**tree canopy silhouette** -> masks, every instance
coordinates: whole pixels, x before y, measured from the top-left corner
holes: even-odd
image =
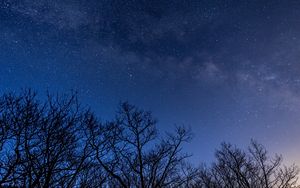
[[[156,121],[152,114],[127,103],[121,103],[114,119],[102,123],[91,110],[81,107],[75,95],[61,96],[48,95],[44,101],[38,99],[35,92],[26,89],[21,94],[7,93],[0,98],[0,187],[117,187],[158,188],[165,187],[224,188],[287,188],[295,185],[297,180],[298,168],[294,166],[285,167],[281,165],[282,161],[282,156],[269,157],[265,148],[261,145],[253,141],[248,151],[244,151],[229,144],[222,144],[222,148],[216,151],[216,161],[210,168],[198,168],[188,163],[187,158],[191,156],[183,151],[183,145],[191,140],[191,132],[183,127],[177,127],[174,132],[160,136],[156,128]]]
[[[297,166],[293,165],[288,167],[286,166],[282,166],[282,157],[278,155],[271,157],[268,156],[267,151],[262,145],[252,140],[249,150],[245,151],[226,143],[223,143],[220,149],[216,151],[216,161],[211,168],[203,168],[200,173],[198,184],[200,187],[211,188],[260,188],[288,188],[295,187],[297,182],[297,177],[299,170]]]

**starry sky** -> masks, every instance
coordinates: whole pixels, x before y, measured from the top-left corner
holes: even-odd
[[[197,162],[212,161],[215,150],[223,140],[245,148],[252,138],[263,144],[273,153],[282,153],[287,163],[296,162],[300,164],[300,44],[300,1],[293,0],[127,0],[21,0],[2,0],[0,4],[0,92],[18,91],[22,88],[33,88],[42,95],[48,90],[55,93],[64,93],[76,90],[82,103],[90,107],[104,120],[112,117],[119,102],[127,100],[131,103],[145,109],[151,110],[158,120],[158,128],[162,131],[172,131],[175,125],[186,125],[192,129],[194,140],[184,148],[195,155],[191,159]]]

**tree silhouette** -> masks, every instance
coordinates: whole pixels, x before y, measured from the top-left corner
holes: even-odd
[[[76,178],[83,169],[86,168],[86,162],[90,152],[86,141],[83,137],[84,129],[83,131],[84,124],[89,123],[89,111],[81,111],[78,104],[75,96],[55,98],[49,96],[45,103],[41,103],[37,100],[34,92],[27,90],[18,96],[11,94],[4,95],[0,100],[1,148],[0,185],[12,185],[22,187],[54,187],[58,186],[69,187],[73,186]]]
[[[184,175],[181,170],[184,168],[184,160],[190,155],[182,154],[182,144],[189,141],[191,137],[190,133],[182,127],[177,127],[175,134],[168,134],[165,139],[159,140],[155,126],[156,122],[153,118],[150,112],[146,112],[135,107],[127,103],[123,103],[120,108],[115,121],[107,123],[105,125],[89,128],[92,139],[91,145],[94,151],[95,160],[109,175],[113,180],[113,186],[130,187],[166,187],[168,186],[177,187],[185,183],[188,178],[194,175],[193,171]]]
[[[209,167],[196,168],[185,160],[191,156],[183,152],[184,144],[191,140],[191,132],[183,127],[177,127],[173,133],[167,133],[161,136],[156,129],[156,121],[150,112],[142,110],[126,102],[121,103],[114,119],[106,122],[99,121],[93,113],[88,109],[81,107],[75,95],[61,96],[48,95],[45,100],[39,100],[35,93],[30,90],[26,90],[18,95],[12,93],[4,94],[0,99],[0,187],[80,187],[84,188],[95,187],[153,188],[173,188],[177,187],[204,188],[290,188],[296,185],[298,168],[294,165],[288,167],[282,165],[282,157],[277,155],[272,158],[268,156],[267,150],[261,145],[253,141],[248,150],[242,150],[229,144],[224,143],[216,153],[216,162]]]
[[[182,127],[177,128],[175,134],[169,134],[163,139],[159,139],[155,126],[156,122],[150,112],[146,112],[126,103],[122,103],[115,119],[105,123],[100,122],[89,110],[81,108],[75,95],[67,96],[48,96],[45,102],[40,102],[37,98],[35,93],[30,90],[26,90],[19,95],[9,93],[0,98],[0,155],[0,186],[32,187],[99,187],[104,186],[121,187],[154,187],[179,186],[184,184],[188,177],[194,175],[191,169],[183,161],[189,156],[181,152],[183,143],[190,140],[190,133]],[[182,173],[184,168],[188,173]]]
[[[297,177],[299,170],[295,165],[289,166],[291,167],[282,166],[282,157],[277,155],[271,158],[267,155],[267,150],[261,145],[254,141],[252,141],[248,151],[244,151],[229,144],[223,143],[221,149],[216,151],[216,156],[217,162],[213,164],[211,168],[203,168],[199,174],[200,179],[198,182],[198,187],[214,188],[216,187],[225,188],[289,188],[296,185]]]

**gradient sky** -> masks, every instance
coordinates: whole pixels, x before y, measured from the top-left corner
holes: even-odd
[[[158,128],[163,131],[173,130],[174,124],[184,124],[192,128],[194,136],[192,143],[186,146],[187,151],[194,153],[193,161],[211,161],[215,150],[223,140],[245,148],[252,138],[265,145],[271,152],[282,153],[287,162],[300,162],[300,5],[300,1],[284,0],[136,0],[50,0],[1,0],[0,5],[0,93],[29,87],[36,90],[42,95],[48,90],[61,93],[77,90],[82,103],[91,107],[103,119],[111,118],[119,102],[125,100],[142,108],[151,110],[159,121]]]

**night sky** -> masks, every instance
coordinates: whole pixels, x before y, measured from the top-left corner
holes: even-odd
[[[0,92],[18,91],[22,88],[34,88],[42,97],[48,90],[53,93],[67,93],[73,90],[77,91],[81,102],[90,107],[104,120],[112,117],[120,101],[127,101],[144,109],[151,110],[158,120],[158,128],[162,131],[172,131],[175,125],[185,125],[191,127],[194,137],[193,141],[186,147],[186,151],[193,153],[192,160],[196,162],[207,162],[213,159],[215,149],[224,141],[243,147],[247,146],[252,138],[263,144],[273,153],[282,153],[287,163],[295,162],[300,163],[300,1],[284,0],[130,0],[76,0],[72,1],[54,0],[1,0],[0,5]]]

